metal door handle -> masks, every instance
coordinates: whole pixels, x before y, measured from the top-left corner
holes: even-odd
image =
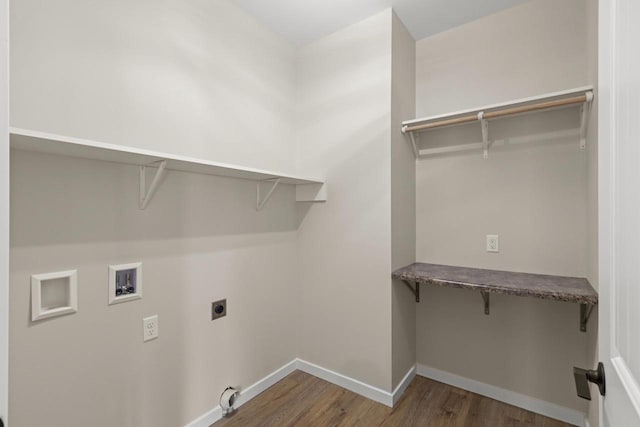
[[[573,370],[575,383],[578,396],[587,400],[591,400],[591,396],[588,381],[598,385],[599,391],[601,396],[604,396],[606,392],[606,386],[604,366],[600,361],[596,370],[587,370],[580,368],[574,367]]]

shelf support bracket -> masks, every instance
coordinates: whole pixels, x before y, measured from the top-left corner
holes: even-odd
[[[282,179],[278,178],[273,180],[266,180],[262,182],[273,182],[273,184],[265,196],[263,200],[260,200],[260,186],[261,182],[258,182],[256,188],[256,210],[259,211],[261,210],[271,197],[281,180]]]
[[[585,150],[586,144],[586,137],[589,120],[593,98],[593,92],[590,91],[585,94],[586,100],[582,105],[580,109],[581,114],[580,129],[580,148]]]
[[[484,313],[485,315],[489,315],[490,313],[490,293],[486,291],[481,291],[481,295],[483,299],[484,303]]]
[[[420,302],[420,286],[419,282],[414,282],[415,287],[411,285],[413,284],[407,280],[403,280],[403,282],[410,290],[415,297],[416,304]]]
[[[159,163],[159,165],[148,191],[146,187],[146,168],[158,162],[140,166],[139,171],[139,209],[143,210],[147,207],[157,190],[160,182],[166,173],[166,167],[167,161],[162,159]]]
[[[408,132],[409,139],[412,145],[413,152],[416,159],[419,157],[419,153],[415,139],[414,133],[410,131],[411,132]],[[402,131],[406,136],[407,133],[407,125],[403,126]]]
[[[489,141],[489,123],[484,117],[484,112],[482,111],[477,114],[479,122],[480,120],[482,135],[483,153],[484,159],[488,159],[488,152],[490,144]]]
[[[587,331],[587,324],[594,307],[594,304],[589,304],[581,303],[580,306],[580,329],[583,333]]]

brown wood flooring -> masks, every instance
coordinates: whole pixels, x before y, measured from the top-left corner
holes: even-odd
[[[335,385],[300,371],[296,371],[241,407],[233,416],[218,421],[212,427],[293,426],[356,426],[363,427],[386,426],[472,427],[514,427],[529,426],[552,427],[569,427],[570,425],[485,397],[418,376],[417,375],[393,409],[365,398]]]

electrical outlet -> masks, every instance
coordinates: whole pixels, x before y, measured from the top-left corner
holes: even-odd
[[[226,316],[227,312],[227,304],[226,299],[224,299],[212,303],[212,320],[215,320],[221,317],[222,317]]]
[[[486,238],[486,248],[487,252],[499,252],[499,236],[497,235],[487,235]]]
[[[159,332],[158,315],[154,315],[154,316],[143,318],[143,340],[144,342],[158,338]]]

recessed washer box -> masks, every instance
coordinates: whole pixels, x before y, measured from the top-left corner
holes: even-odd
[[[32,322],[48,318],[77,312],[78,303],[77,298],[77,270],[66,271],[33,275],[31,275]]]
[[[142,262],[109,266],[109,305],[125,302],[142,298]]]

